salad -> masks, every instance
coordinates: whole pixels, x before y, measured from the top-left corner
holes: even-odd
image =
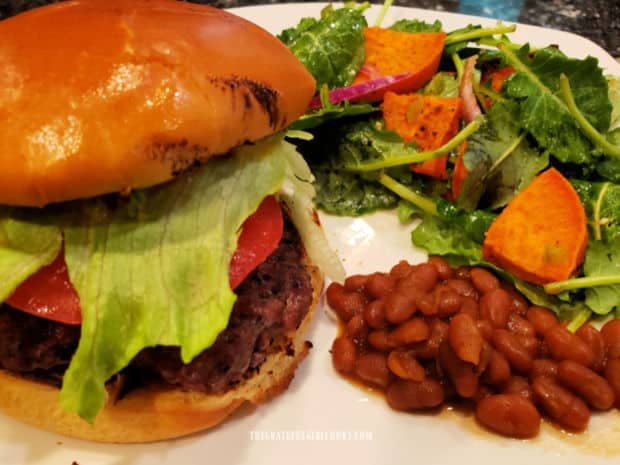
[[[357,216],[383,209],[396,209],[401,222],[412,225],[411,243],[454,264],[486,266],[511,281],[533,304],[553,309],[574,330],[593,317],[620,316],[620,78],[606,74],[595,57],[573,58],[553,44],[540,48],[513,42],[510,37],[516,26],[499,23],[491,28],[472,24],[462,29],[445,31],[441,23],[410,19],[383,24],[391,2],[386,3],[374,24],[368,24],[363,12],[370,4],[347,3],[343,7],[327,6],[318,18],[305,18],[278,36],[308,68],[317,81],[316,96],[307,113],[292,125],[289,132],[314,172],[317,191],[316,204],[321,210],[334,215]]]

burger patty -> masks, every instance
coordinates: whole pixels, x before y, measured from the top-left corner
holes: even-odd
[[[236,385],[259,369],[272,347],[272,343],[299,326],[310,308],[313,292],[310,277],[302,261],[303,251],[298,233],[286,217],[283,236],[276,250],[246,278],[236,290],[237,297],[228,326],[217,338],[215,343],[188,364],[182,364],[179,347],[156,347],[143,349],[123,372],[131,379],[131,383],[164,382],[186,389],[210,393],[220,393]],[[58,383],[67,367],[79,341],[80,328],[36,317],[14,309],[5,304],[0,307],[0,368]]]

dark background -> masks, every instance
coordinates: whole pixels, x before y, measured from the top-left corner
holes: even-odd
[[[485,16],[514,21],[573,32],[593,40],[615,57],[620,58],[620,0],[592,0],[588,1],[566,0],[395,0],[394,4],[399,5]],[[0,20],[30,8],[57,0],[0,0]],[[279,3],[272,0],[197,0],[196,3],[204,3],[225,8],[266,3]],[[383,3],[375,0],[372,3]]]

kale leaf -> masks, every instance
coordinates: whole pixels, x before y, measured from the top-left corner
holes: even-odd
[[[620,240],[617,239],[609,242],[601,240],[591,240],[589,241],[583,268],[584,277],[599,277],[620,276]],[[615,309],[616,311],[620,310],[620,284],[610,284],[606,285],[589,287],[585,289],[585,303],[594,313],[606,315]]]
[[[588,224],[591,237],[610,243],[620,241],[620,185],[606,182],[591,182],[580,180],[571,180],[572,184],[575,188],[585,209],[588,220]]]
[[[368,103],[358,103],[352,104],[346,101],[337,105],[333,105],[309,112],[303,115],[288,127],[292,130],[306,130],[320,126],[325,124],[329,121],[374,113],[380,109]]]
[[[438,20],[434,21],[433,23],[429,23],[421,20],[413,19],[402,19],[395,22],[389,29],[399,32],[407,32],[411,33],[422,32],[442,32],[442,23]]]
[[[470,211],[476,208],[482,200],[483,208],[496,209],[506,205],[512,198],[532,181],[534,177],[548,165],[548,157],[546,153],[540,154],[523,135],[523,131],[518,122],[519,109],[517,103],[513,101],[495,102],[487,113],[487,117],[481,128],[468,139],[467,149],[464,155],[464,163],[470,173],[464,183],[457,201],[459,207]]]
[[[547,150],[560,161],[581,164],[592,163],[595,149],[590,141],[582,132],[560,97],[559,83],[561,74],[566,75],[570,82],[573,95],[578,108],[589,122],[599,131],[604,133],[609,130],[612,109],[608,94],[608,85],[596,58],[575,59],[567,57],[556,48],[550,47],[538,50],[531,58],[529,46],[526,45],[515,53],[507,47],[501,47],[505,60],[518,71],[506,81],[505,88],[508,96],[520,102],[520,124],[531,133],[542,148]]]
[[[351,8],[347,7],[335,9],[328,5],[322,12],[321,19],[307,18],[302,19],[296,28],[286,29],[280,33],[278,37],[297,57],[306,67],[316,80],[317,84],[317,91],[324,83],[330,88],[343,87],[351,83],[365,59],[364,40],[363,30],[368,25],[363,13],[363,8]]]

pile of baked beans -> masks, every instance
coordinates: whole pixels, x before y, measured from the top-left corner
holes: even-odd
[[[599,330],[587,323],[573,333],[548,309],[530,305],[512,286],[481,267],[451,267],[443,258],[431,257],[427,262],[415,265],[402,261],[389,271],[348,277],[344,284],[332,283],[327,290],[327,301],[344,325],[343,333],[333,341],[332,356],[334,367],[341,373],[384,391],[387,402],[393,409],[409,411],[437,408],[446,403],[471,405],[479,422],[490,430],[509,437],[528,438],[538,435],[542,415],[568,431],[577,432],[586,430],[592,410],[603,411],[620,404],[620,320],[610,320]]]

